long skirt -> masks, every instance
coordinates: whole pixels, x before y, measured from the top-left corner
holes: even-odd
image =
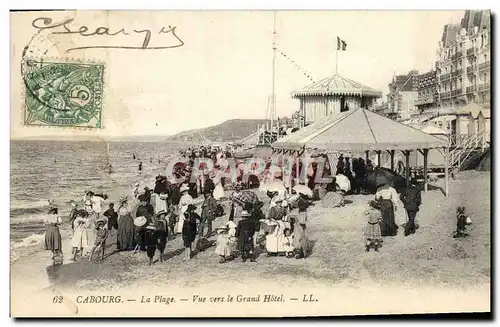
[[[213,195],[216,200],[219,200],[225,197],[224,189],[221,183],[218,183],[215,187],[213,194]]]
[[[79,249],[81,248],[86,249],[91,245],[94,243],[91,243],[88,236],[87,229],[83,227],[79,227],[75,229],[71,242],[72,247]]]
[[[381,232],[382,236],[393,236],[397,235],[397,231],[398,227],[395,223],[394,207],[392,201],[387,199],[381,199],[380,202],[381,208],[380,208],[382,216],[381,228]]]
[[[297,250],[303,249],[304,253],[305,253],[307,249],[308,243],[308,239],[306,235],[306,229],[304,224],[295,223],[294,227],[293,238],[293,247]]]
[[[134,247],[134,239],[135,227],[133,222],[133,218],[129,215],[121,217],[119,221],[117,240],[117,245],[120,250],[132,250]]]
[[[45,249],[53,251],[60,250],[62,249],[62,241],[58,226],[56,225],[50,225],[47,230],[45,234]]]

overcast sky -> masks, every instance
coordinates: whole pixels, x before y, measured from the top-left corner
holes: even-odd
[[[49,16],[56,21],[71,17],[76,18],[70,25],[73,31],[86,24],[91,31],[100,26],[109,26],[111,32],[121,29],[152,29],[151,46],[172,44],[174,40],[167,35],[156,35],[162,26],[177,26],[176,33],[186,45],[179,48],[152,51],[111,49],[107,50],[98,49],[80,50],[66,54],[60,45],[50,47],[52,53],[46,54],[57,57],[66,56],[83,60],[99,60],[105,62],[105,101],[103,109],[103,130],[92,135],[120,135],[173,134],[183,130],[214,125],[233,118],[264,118],[272,83],[272,40],[273,12],[247,12],[130,12],[88,13],[14,13],[11,20],[12,56],[11,135],[15,137],[55,134],[68,135],[69,130],[21,127],[22,85],[18,65],[22,50],[36,30],[31,26],[31,21],[38,16]],[[437,47],[444,25],[451,22],[459,23],[464,11],[285,11],[277,13],[277,47],[309,72],[316,81],[335,73],[336,36],[347,41],[347,51],[338,53],[338,73],[387,93],[387,85],[394,73],[402,74],[412,69],[428,71],[435,60]],[[298,109],[298,101],[291,98],[289,93],[311,82],[286,59],[278,53],[276,63],[276,82],[277,112],[279,116],[289,115]],[[82,38],[75,35],[50,35],[47,42],[57,43],[59,37],[70,37],[61,44],[109,44],[119,42],[136,45],[142,44],[143,34],[130,35],[125,38],[99,36]],[[82,135],[90,132],[78,131]]]

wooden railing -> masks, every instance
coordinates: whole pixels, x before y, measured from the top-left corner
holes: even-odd
[[[489,136],[489,132],[482,131],[471,135],[454,135],[450,136],[449,141],[449,147],[452,149],[450,150],[448,160],[450,167],[457,167],[459,170],[461,165],[469,159],[473,152],[479,149],[484,149],[489,146],[490,140]]]

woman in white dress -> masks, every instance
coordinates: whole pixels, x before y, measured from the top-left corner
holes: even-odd
[[[193,203],[193,198],[188,193],[189,187],[185,184],[183,184],[180,189],[181,195],[180,201],[179,203],[180,211],[176,233],[181,234],[182,234],[182,230],[185,219],[184,213],[186,212],[189,205]]]
[[[215,251],[215,253],[221,257],[219,263],[223,263],[230,259],[236,247],[236,225],[233,221],[229,221],[224,227],[216,229],[218,234]]]
[[[213,193],[214,198],[218,201],[226,197],[225,196],[224,189],[222,185],[222,178],[221,178],[218,173],[217,175],[213,175],[213,179],[215,186]]]
[[[83,249],[88,248],[91,244],[88,237],[87,230],[90,226],[90,221],[87,217],[86,211],[82,211],[78,212],[77,216],[74,222],[74,234],[72,239],[71,244],[73,248],[73,260],[77,261],[76,260],[77,253],[80,253],[80,256],[83,257]]]

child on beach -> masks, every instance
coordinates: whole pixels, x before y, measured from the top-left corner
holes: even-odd
[[[470,222],[470,218],[465,214],[465,207],[461,206],[460,205],[457,209],[457,225],[456,230],[453,235],[453,238],[457,238],[464,237],[468,236],[468,233],[466,227],[468,224],[468,219]]]
[[[156,251],[158,240],[157,227],[156,229],[155,223],[152,222],[151,221],[145,229],[145,237],[144,237],[146,248],[147,255],[149,259],[149,266],[153,265],[153,261],[154,255]]]
[[[160,253],[160,262],[163,262],[163,258],[165,249],[166,247],[168,236],[168,231],[166,222],[163,216],[163,219],[158,219],[156,222],[157,244],[157,248]]]
[[[90,253],[89,257],[89,261],[92,261],[92,258],[94,253],[96,249],[100,247],[101,251],[101,260],[104,260],[106,241],[109,235],[109,231],[106,225],[106,221],[102,219],[97,221],[96,220],[95,226],[96,224],[96,239],[93,247]]]
[[[285,228],[284,232],[283,243],[283,247],[285,254],[287,258],[292,258],[294,255],[293,238],[292,234],[292,230],[289,228]]]
[[[229,260],[233,259],[233,252],[236,246],[236,224],[232,221],[230,221],[224,226],[216,229],[217,237],[216,244],[215,253],[220,256],[219,263],[224,263]]]
[[[73,249],[73,260],[76,261],[77,254],[80,253],[80,257],[83,258],[83,250],[89,246],[89,241],[87,232],[87,228],[90,228],[90,223],[86,216],[88,216],[87,212],[82,210],[78,212],[77,217],[74,222],[74,234],[71,242]]]
[[[369,210],[365,211],[365,215],[367,218],[367,224],[364,230],[364,235],[366,240],[365,245],[365,252],[369,252],[371,248],[378,252],[379,247],[381,247],[383,241],[382,238],[380,226],[379,221],[380,223],[380,218],[376,214],[375,210]]]
[[[74,232],[74,222],[77,216],[78,210],[78,204],[77,202],[72,200],[71,203],[70,201],[72,207],[69,216],[69,220],[72,232],[73,230]]]
[[[186,252],[186,259],[189,260],[191,259],[192,245],[196,238],[197,232],[197,219],[199,216],[193,211],[197,208],[193,205],[189,204],[187,210],[184,214],[185,221],[184,221],[182,229],[182,234],[183,244],[185,248]]]
[[[168,208],[167,212],[168,216],[168,226],[170,230],[170,234],[172,235],[172,238],[175,238],[175,227],[177,223],[178,219],[178,205],[173,205],[173,204]]]
[[[215,218],[215,214],[217,210],[217,202],[214,198],[211,192],[204,192],[205,199],[202,205],[201,222],[199,228],[199,233],[200,237],[204,235],[205,226],[207,226],[207,232],[205,237],[209,237],[212,232],[212,222]]]

